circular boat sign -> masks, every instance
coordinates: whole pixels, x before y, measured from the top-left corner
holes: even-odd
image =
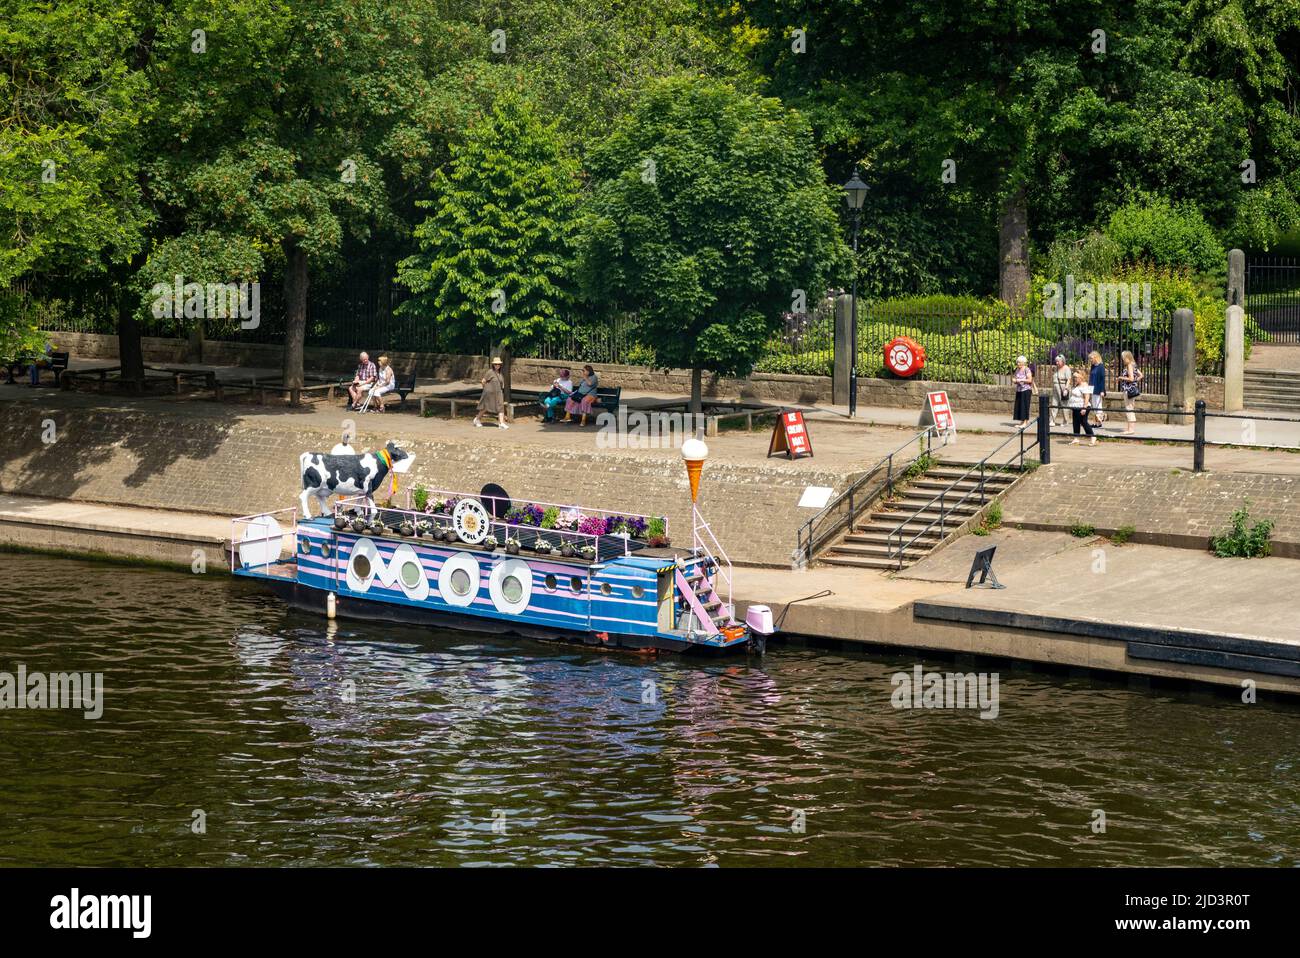
[[[885,344],[883,351],[885,364],[892,372],[901,377],[913,376],[923,368],[925,361],[925,349],[910,337],[897,337]]]
[[[489,529],[489,518],[487,510],[479,501],[472,499],[462,499],[457,504],[453,513],[453,526],[461,540],[470,544],[479,544],[487,537]]]

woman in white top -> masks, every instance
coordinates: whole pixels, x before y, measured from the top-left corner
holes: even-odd
[[[1090,423],[1088,417],[1092,389],[1088,379],[1081,370],[1074,372],[1068,402],[1073,418],[1073,431],[1075,438],[1071,440],[1071,444],[1080,444],[1078,437],[1082,428],[1089,438],[1089,445],[1096,445],[1097,440]]]
[[[385,412],[383,395],[391,392],[395,387],[395,375],[387,356],[380,356],[378,360],[378,377],[371,393],[372,399],[376,402],[379,412]]]

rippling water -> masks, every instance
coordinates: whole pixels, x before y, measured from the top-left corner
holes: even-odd
[[[1246,706],[1226,694],[1131,689],[1122,683],[1001,668],[1001,715],[983,721],[973,712],[895,710],[889,676],[920,661],[939,670],[972,668],[908,655],[861,655],[776,646],[762,662],[605,654],[514,639],[345,622],[333,631],[319,618],[286,610],[256,586],[217,572],[199,575],[0,553],[0,670],[104,672],[104,714],[87,721],[80,711],[0,711],[0,863],[71,865],[471,865],[1282,864],[1300,864],[1300,708],[1288,703]],[[1107,816],[1104,835],[1091,830],[1097,809]],[[192,831],[195,810],[206,815],[206,834]]]

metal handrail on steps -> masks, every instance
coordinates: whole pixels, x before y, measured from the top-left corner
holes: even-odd
[[[850,528],[859,515],[885,490],[892,491],[895,476],[894,459],[905,449],[924,440],[924,450],[908,461],[909,466],[922,456],[930,453],[933,436],[938,433],[932,424],[913,436],[905,443],[884,457],[837,496],[800,528],[794,558],[796,562],[809,562],[817,551],[846,526]],[[883,468],[886,478],[874,488],[864,493],[862,488],[874,479]],[[847,514],[842,518],[832,519],[835,512],[847,503]],[[817,528],[829,522],[829,528]]]
[[[999,473],[1014,462],[1019,469],[1023,469],[1025,453],[1038,446],[1037,418],[1026,423],[994,450],[969,468],[925,504],[914,510],[888,534],[885,559],[895,558],[893,540],[896,534],[899,540],[897,551],[898,569],[902,570],[906,552],[938,523],[940,537],[942,538],[949,511],[962,506],[971,495],[978,493],[981,506],[987,501],[986,492],[987,471],[989,462],[1008,445],[1019,439],[1019,450],[1000,466],[995,467],[995,472]],[[939,515],[904,543],[905,528],[912,521],[912,517],[922,514],[931,508],[935,502],[939,502]],[[956,502],[949,506],[946,501],[947,495],[952,492],[958,484],[968,481],[977,470],[979,474],[977,485],[968,491]],[[1035,427],[1034,440],[1025,445],[1025,433],[1031,425]]]

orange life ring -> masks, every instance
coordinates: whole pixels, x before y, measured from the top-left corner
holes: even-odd
[[[883,346],[884,361],[887,368],[899,377],[910,377],[919,372],[925,365],[925,348],[910,337],[900,336],[893,339]]]

